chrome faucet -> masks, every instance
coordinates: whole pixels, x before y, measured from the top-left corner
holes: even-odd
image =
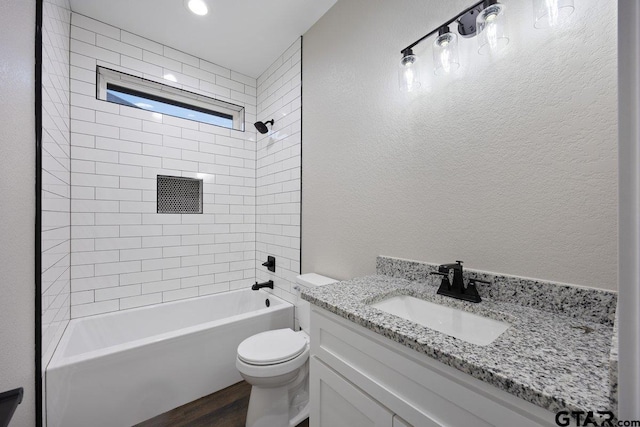
[[[456,261],[456,263],[446,264],[440,265],[437,272],[432,272],[431,274],[443,276],[440,286],[436,294],[438,294],[458,299],[476,303],[482,302],[476,287],[476,283],[491,283],[478,279],[471,278],[466,288],[464,286],[462,261]],[[453,270],[453,283],[450,283],[449,279],[450,271]]]

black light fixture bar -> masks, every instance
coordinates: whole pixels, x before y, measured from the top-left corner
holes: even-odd
[[[494,0],[481,0],[476,3],[456,15],[456,16],[442,24],[405,48],[401,50],[401,54],[405,55],[404,54],[423,41],[432,35],[438,32],[441,28],[446,27],[464,15],[481,5],[486,3],[491,4],[497,2]]]

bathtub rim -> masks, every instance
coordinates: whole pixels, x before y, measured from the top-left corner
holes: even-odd
[[[262,290],[257,291],[264,297],[278,301],[278,304],[220,319],[146,337],[124,343],[117,344],[71,356],[65,357],[61,355],[68,344],[73,332],[77,325],[90,318],[107,318],[116,316],[124,312],[138,311],[142,312],[156,307],[181,304],[194,300],[211,298],[232,293],[247,292],[256,292],[245,289],[239,289],[231,291],[146,306],[126,310],[122,310],[74,319],[70,321],[46,368],[45,373],[89,361],[97,360],[117,353],[151,344],[164,342],[177,337],[193,335],[205,331],[214,327],[232,323],[271,312],[285,310],[291,307],[295,310],[295,305],[273,294]]]

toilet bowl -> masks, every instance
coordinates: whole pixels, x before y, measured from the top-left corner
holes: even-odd
[[[289,328],[267,331],[254,335],[246,339],[238,346],[236,366],[242,376],[252,387],[245,427],[294,427],[309,416],[309,405],[308,384],[310,341],[306,331],[309,326],[309,303],[300,300],[296,305],[301,331],[296,332]],[[312,273],[298,276],[296,281],[300,287],[320,286],[336,282],[336,280]]]
[[[239,345],[236,362],[236,366],[242,376],[252,387],[246,423],[246,427],[294,427],[308,416],[308,378],[309,336],[303,331],[295,332],[290,329],[280,329],[261,333],[248,338]]]

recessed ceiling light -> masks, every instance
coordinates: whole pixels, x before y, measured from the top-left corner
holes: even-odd
[[[208,13],[208,9],[207,4],[203,1],[205,0],[186,0],[186,4],[188,9],[193,13],[197,15],[202,16],[206,15]]]

